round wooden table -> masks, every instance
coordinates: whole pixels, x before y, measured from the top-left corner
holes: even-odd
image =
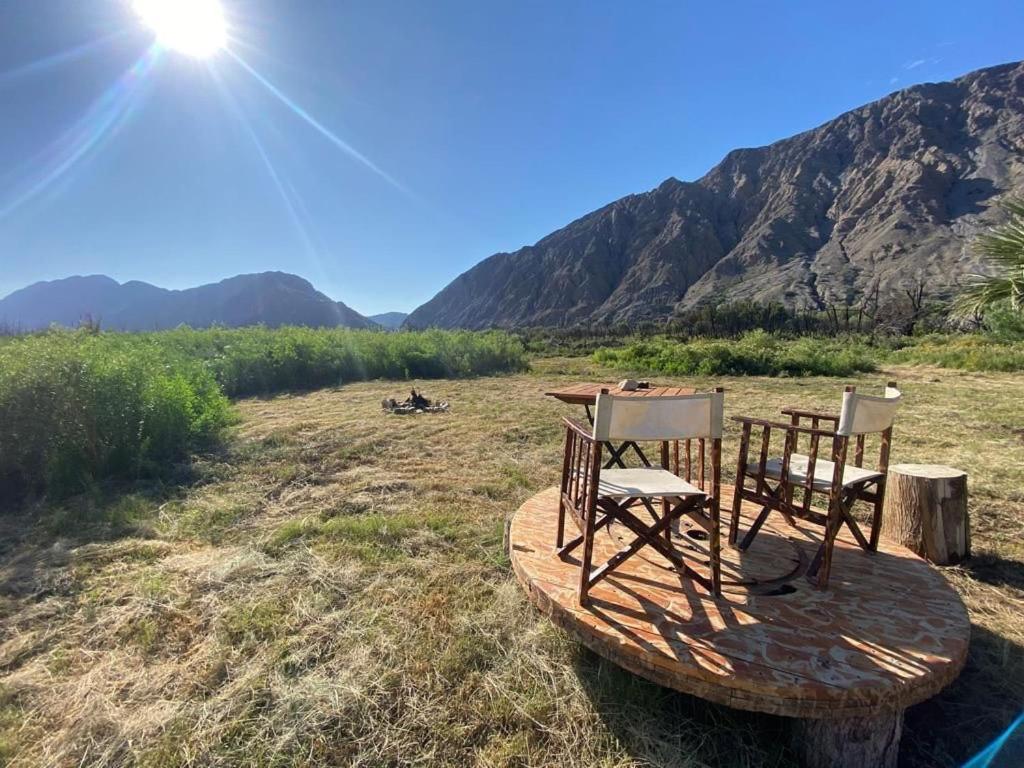
[[[865,554],[845,531],[837,541],[830,587],[822,592],[802,577],[823,530],[809,523],[792,529],[778,516],[771,516],[749,552],[723,548],[723,597],[717,601],[652,550],[631,559],[591,590],[592,605],[582,609],[578,603],[579,560],[571,556],[564,560],[553,554],[559,490],[551,487],[528,500],[510,520],[508,542],[514,572],[534,604],[552,620],[598,654],[653,682],[730,707],[798,718],[796,747],[806,765],[894,765],[904,709],[934,695],[958,675],[966,659],[971,627],[963,603],[939,573],[907,549],[883,539],[877,553]],[[707,568],[704,533],[684,527],[672,536],[677,548],[697,570]],[[595,544],[595,561],[599,563],[623,546],[623,533],[614,526],[602,531]],[[758,510],[744,506],[744,515],[753,518]]]

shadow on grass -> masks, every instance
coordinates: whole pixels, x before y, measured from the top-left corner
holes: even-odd
[[[960,766],[999,736],[1024,709],[1024,646],[977,625],[973,625],[967,664],[959,678],[937,696],[907,710],[903,740],[901,746],[901,765],[918,767]],[[992,767],[1024,765],[1024,738],[1019,734],[1009,740]]]
[[[646,765],[680,768],[687,766],[770,766],[779,768],[796,764],[793,754],[788,750],[789,726],[786,718],[742,711],[719,705],[654,684],[623,669],[580,645],[575,660],[576,671],[589,697],[608,729],[634,758]]]
[[[974,554],[960,565],[975,580],[997,587],[1010,587],[1024,592],[1024,562],[1007,559],[990,552]]]
[[[718,765],[725,766],[795,766],[795,758],[787,748],[791,732],[789,719],[731,709],[658,686],[628,672],[580,646],[575,667],[590,698],[606,725],[632,756],[656,766]],[[1024,647],[975,625],[966,667],[958,680],[937,696],[907,710],[899,763],[906,768],[954,768],[962,765],[1000,736],[1024,708]],[[1008,740],[991,766],[1024,766],[1024,733],[1016,733]]]
[[[107,481],[94,485],[85,492],[57,501],[42,499],[0,508],[0,598],[40,598],[61,591],[61,570],[71,562],[70,552],[73,548],[100,542],[113,542],[123,538],[154,538],[156,522],[163,505],[185,498],[188,490],[209,479],[216,472],[212,468],[229,461],[228,449],[223,449],[214,454],[207,454],[194,461],[182,462],[165,468],[159,477],[150,477],[133,481]]]

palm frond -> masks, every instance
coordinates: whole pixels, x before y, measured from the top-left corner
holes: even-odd
[[[961,318],[966,318],[984,314],[985,310],[995,304],[1010,299],[1012,305],[1013,289],[1011,281],[986,275],[969,275],[968,283],[961,292],[954,303],[953,312],[954,316]]]
[[[1013,199],[1002,202],[1002,206],[1010,215],[1009,221],[976,238],[974,247],[992,269],[994,274],[974,274],[969,276],[967,284],[954,305],[954,313],[960,317],[983,314],[986,309],[999,302],[1008,301],[1015,311],[1024,311],[1024,199]]]

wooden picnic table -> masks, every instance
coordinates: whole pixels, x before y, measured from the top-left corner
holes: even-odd
[[[679,387],[651,387],[629,391],[620,389],[618,385],[587,383],[581,383],[549,391],[544,394],[569,404],[589,406],[596,405],[597,396],[604,389],[608,389],[610,394],[621,396],[646,397],[673,396],[696,394],[695,388]]]
[[[545,392],[545,395],[569,404],[584,406],[588,422],[593,425],[593,414],[590,408],[595,405],[601,391],[607,389],[609,393],[617,396],[646,397],[678,396],[696,394],[695,388],[679,387],[645,387],[634,390],[623,390],[618,385],[587,383],[581,383]],[[604,445],[610,451],[610,457],[605,463],[604,468],[615,466],[626,467],[622,457],[628,449],[633,449],[645,467],[652,465],[638,444],[632,440],[617,446],[607,441]]]

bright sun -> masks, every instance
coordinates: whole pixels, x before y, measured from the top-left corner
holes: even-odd
[[[226,30],[223,13],[218,0],[134,0],[134,8],[145,24],[153,30],[159,43],[165,47],[196,58],[204,59],[212,56],[226,45]]]

